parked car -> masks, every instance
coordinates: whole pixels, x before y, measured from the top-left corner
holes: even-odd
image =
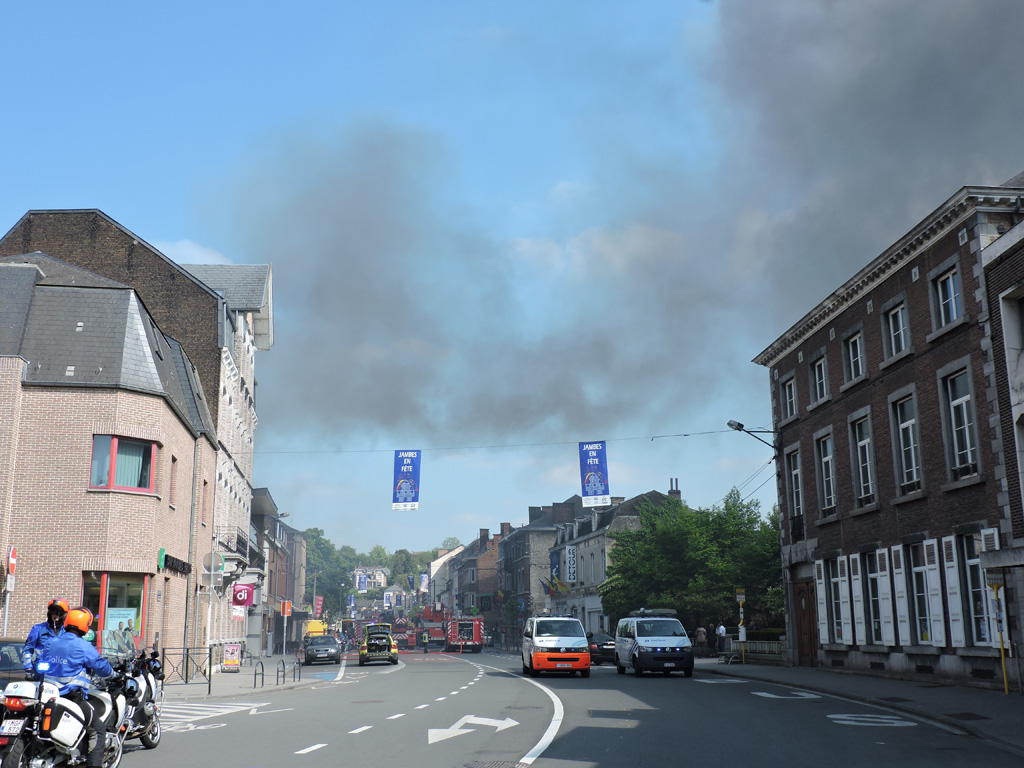
[[[536,678],[540,672],[555,671],[575,675],[578,671],[582,677],[590,677],[591,660],[586,634],[579,619],[574,617],[539,616],[527,619],[522,636],[522,672]]]
[[[308,643],[303,646],[303,664],[308,665],[318,662],[331,662],[341,664],[342,649],[337,640],[332,635],[319,635],[310,637]]]
[[[359,649],[359,665],[362,666],[368,662],[385,661],[394,664],[398,664],[398,649],[395,641],[391,634],[391,625],[386,623],[366,625],[364,637]]]
[[[615,656],[615,639],[611,635],[601,632],[589,632],[587,636],[588,640],[591,660],[592,665],[597,665],[603,662],[614,662]]]
[[[24,678],[24,671],[21,658],[21,652],[25,642],[25,638],[11,637],[2,637],[0,641],[0,692],[10,682],[14,680],[20,680]]]

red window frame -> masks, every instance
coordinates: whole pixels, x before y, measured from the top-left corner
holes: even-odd
[[[90,473],[90,488],[99,489],[130,491],[145,493],[155,493],[156,462],[157,458],[156,452],[157,448],[156,442],[131,438],[122,438],[127,441],[148,445],[150,453],[149,460],[149,487],[127,486],[118,486],[114,484],[116,476],[117,467],[118,445],[121,438],[115,435],[94,435],[93,442],[93,461],[95,461],[96,437],[110,437],[110,463],[106,485],[92,485],[92,477]]]

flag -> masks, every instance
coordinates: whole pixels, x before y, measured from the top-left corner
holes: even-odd
[[[554,585],[560,593],[569,593],[569,588],[559,577],[555,577],[554,581]]]
[[[547,596],[552,597],[553,595],[553,589],[542,577],[540,580],[544,591]]]

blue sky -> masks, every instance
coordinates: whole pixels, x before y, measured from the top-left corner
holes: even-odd
[[[695,507],[717,504],[734,485],[768,510],[776,501],[769,448],[725,426],[731,418],[761,429],[771,421],[767,372],[749,361],[799,318],[962,185],[1000,183],[1024,169],[1024,101],[1016,72],[1024,23],[1015,0],[691,2],[597,2],[208,3],[3,6],[0,78],[7,108],[0,124],[0,232],[33,208],[98,208],[177,261],[273,263],[277,344],[257,358],[259,424],[254,484],[267,487],[297,527],[320,527],[339,546],[421,549],[527,520],[528,509],[579,493],[578,441],[608,440],[611,494],[628,497],[678,481],[684,498]],[[393,450],[424,449],[420,511],[390,512]]]

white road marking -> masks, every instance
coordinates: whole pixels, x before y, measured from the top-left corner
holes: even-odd
[[[774,699],[815,699],[822,698],[821,696],[810,692],[791,691],[791,695],[790,696],[774,694],[767,692],[752,692],[754,695]]]
[[[327,744],[317,744],[298,751],[293,754],[307,754],[314,751],[327,746]]]
[[[400,713],[388,717],[387,719],[390,720],[395,720],[405,716],[404,713]]]
[[[446,700],[447,697],[439,697],[434,700],[438,702]]]
[[[837,714],[833,715],[827,715],[829,719],[838,724],[857,726],[902,727],[917,726],[917,723],[892,715],[856,714]]]
[[[349,731],[349,734],[357,734],[371,729],[373,726],[362,726],[362,727]]]
[[[417,710],[426,708],[430,706],[429,704],[421,704],[423,705],[418,705],[416,708]]]

